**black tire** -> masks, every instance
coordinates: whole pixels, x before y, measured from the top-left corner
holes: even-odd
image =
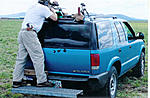
[[[134,76],[138,78],[144,76],[145,64],[145,53],[143,51],[140,56],[139,62],[137,64],[133,69],[133,72]]]
[[[109,71],[109,76],[107,82],[105,86],[101,91],[102,91],[102,95],[103,97],[114,98],[116,97],[118,82],[118,76],[116,68],[113,66],[112,65],[110,72]]]

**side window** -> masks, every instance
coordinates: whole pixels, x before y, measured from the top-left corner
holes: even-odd
[[[116,22],[115,23],[115,24],[117,31],[119,35],[119,41],[121,42],[125,42],[126,40],[125,33],[121,24],[122,23]]]
[[[111,24],[107,22],[100,22],[102,23],[97,23],[97,27],[98,37],[99,41],[98,39],[100,49],[111,47],[113,44],[113,36],[111,28]]]
[[[127,27],[125,23],[122,23],[124,28],[124,30],[127,34],[128,40],[132,40],[129,38],[133,38],[134,37],[129,28]]]

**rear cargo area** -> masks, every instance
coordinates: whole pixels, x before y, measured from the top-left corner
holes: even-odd
[[[46,70],[50,73],[62,74],[77,75],[83,75],[87,76],[91,73],[90,58],[90,29],[88,25],[86,24],[68,24],[64,23],[56,24],[45,23],[43,26],[42,30],[39,33],[39,38],[42,45],[45,57],[45,70]],[[30,59],[29,59],[26,65],[26,69],[33,69],[33,65]]]

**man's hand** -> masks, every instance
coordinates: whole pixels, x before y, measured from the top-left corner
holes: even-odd
[[[55,13],[55,9],[51,7],[50,10],[54,13]]]
[[[55,9],[50,5],[49,4],[49,8],[52,13],[53,11],[53,13],[49,18],[53,20],[53,21],[57,21],[57,17],[58,17],[56,13],[55,14]],[[59,3],[55,0],[53,2],[54,4],[58,4]]]
[[[57,21],[57,14],[55,12],[54,8],[51,7],[50,9],[52,12],[53,13],[49,18],[53,20],[53,21]]]
[[[83,20],[84,16],[82,14],[78,15],[78,14],[79,13],[73,15],[73,17],[74,17],[76,21],[80,21]]]

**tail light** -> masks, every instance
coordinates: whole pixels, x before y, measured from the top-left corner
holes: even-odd
[[[94,70],[99,69],[100,59],[100,58],[99,54],[91,54],[91,69]]]

